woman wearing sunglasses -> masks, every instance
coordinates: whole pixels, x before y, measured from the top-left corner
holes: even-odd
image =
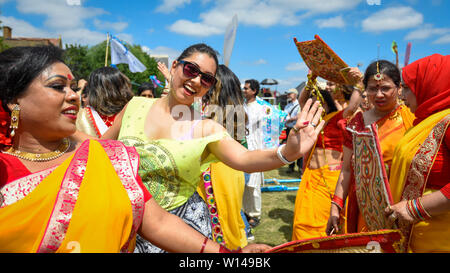
[[[211,226],[209,214],[206,204],[195,191],[202,172],[213,162],[221,161],[234,169],[249,173],[276,169],[301,157],[312,147],[324,123],[319,121],[322,110],[317,103],[313,105],[311,100],[308,101],[299,116],[297,123],[291,133],[286,144],[277,149],[249,151],[230,136],[224,126],[210,119],[202,119],[201,114],[192,107],[196,99],[200,100],[216,83],[216,72],[218,65],[218,59],[215,51],[206,44],[196,44],[189,47],[172,63],[170,71],[170,90],[168,95],[160,99],[149,99],[141,97],[134,97],[120,114],[113,125],[103,138],[118,139],[126,145],[135,146],[140,156],[139,174],[155,200],[165,209],[181,218],[207,237],[211,237]],[[162,251],[138,238],[137,252],[157,252]],[[319,124],[314,128],[311,124]]]

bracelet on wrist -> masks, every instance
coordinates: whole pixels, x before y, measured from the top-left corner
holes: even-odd
[[[279,146],[277,150],[277,155],[280,160],[285,164],[291,164],[295,162],[295,159],[294,161],[290,161],[285,158],[282,154],[281,151],[284,146],[286,146],[286,144],[283,144]]]
[[[331,203],[335,205],[341,210],[343,209],[344,205],[344,200],[341,198],[335,195],[334,195],[332,199]]]
[[[207,243],[209,239],[207,238],[209,237],[205,237],[204,241],[201,248],[200,253],[203,253]]]
[[[240,247],[235,250],[231,250],[222,245],[220,245],[219,252],[220,253],[241,253],[243,252],[241,248]]]

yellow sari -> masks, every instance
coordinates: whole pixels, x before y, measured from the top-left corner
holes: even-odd
[[[335,170],[330,169],[328,165],[323,166],[317,169],[309,169],[310,156],[307,162],[305,170],[302,176],[302,180],[299,186],[296,197],[294,213],[292,241],[326,236],[326,227],[330,212],[331,195],[333,194],[340,172],[340,168]],[[327,115],[323,118],[326,122],[340,112],[334,112]],[[314,153],[315,145],[310,154]]]
[[[406,135],[402,138],[395,150],[390,179],[390,185],[394,203],[397,203],[403,200],[411,200],[434,192],[434,190],[426,188],[427,179],[429,170],[431,170],[435,156],[442,142],[444,134],[450,123],[450,108],[430,116],[409,130]],[[408,251],[413,252],[450,252],[450,213],[445,213],[428,220],[419,222],[412,226],[407,226],[401,225],[400,228],[407,237]]]
[[[123,252],[132,252],[134,248],[135,237],[137,230],[141,223],[144,209],[144,198],[143,193],[136,179],[139,158],[133,148],[126,147],[116,141],[97,141],[92,140],[84,142],[74,154],[59,166],[32,174],[14,181],[3,187],[0,191],[4,198],[4,202],[0,208],[0,252],[41,253],[55,252],[59,253],[70,252],[98,252],[102,253]]]
[[[230,249],[236,249],[239,247],[244,247],[248,244],[245,232],[245,225],[241,216],[242,203],[245,181],[243,172],[232,169],[223,163],[211,163],[211,176],[212,186],[214,190],[214,197],[216,204],[221,231],[223,235],[226,247]],[[201,181],[197,187],[197,191],[202,198],[207,202],[208,202],[203,181]]]

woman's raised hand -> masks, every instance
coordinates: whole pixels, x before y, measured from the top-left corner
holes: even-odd
[[[320,119],[324,108],[320,107],[319,108],[320,102],[316,101],[313,105],[312,99],[308,99],[301,111],[298,115],[297,121],[290,133],[288,137],[286,147],[282,152],[284,156],[287,160],[292,161],[297,159],[307,154],[312,148],[317,139],[318,134],[320,133],[323,128],[325,121]]]

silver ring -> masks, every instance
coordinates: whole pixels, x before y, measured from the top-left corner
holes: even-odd
[[[393,223],[397,218],[397,216],[394,211],[389,217]]]
[[[316,123],[310,122],[310,125],[314,127],[318,126],[315,124]]]

